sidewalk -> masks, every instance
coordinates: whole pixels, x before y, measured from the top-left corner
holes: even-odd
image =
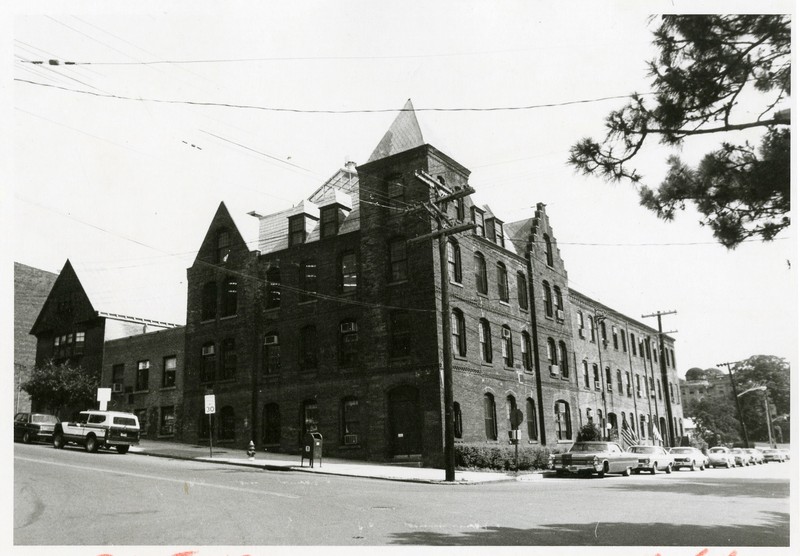
[[[157,441],[142,439],[138,446],[132,446],[129,453],[133,454],[207,462],[221,464],[243,466],[272,471],[291,471],[412,482],[439,484],[474,484],[514,480],[529,481],[541,478],[541,474],[527,474],[516,477],[512,474],[493,472],[469,471],[456,471],[456,483],[446,483],[444,469],[410,467],[397,465],[331,458],[323,458],[321,466],[318,461],[311,468],[307,459],[300,466],[300,456],[259,451],[252,460],[247,457],[245,449],[235,450],[228,447],[213,448],[210,456],[208,446]]]

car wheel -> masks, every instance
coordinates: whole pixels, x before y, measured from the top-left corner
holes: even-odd
[[[53,444],[54,448],[59,449],[63,449],[65,445],[65,442],[62,434],[58,433],[56,433],[53,438]]]
[[[605,464],[604,462],[603,469],[597,473],[598,477],[600,478],[604,478],[605,475],[608,470],[608,466],[606,462]]]
[[[116,448],[117,452],[121,454],[126,454],[129,450],[130,446],[128,445],[117,445]]]
[[[30,434],[27,430],[23,435],[22,440],[24,444],[28,444],[32,441],[31,440]]]
[[[631,475],[631,469],[630,467],[626,467],[624,471],[622,472],[622,476],[624,476],[626,477]]]
[[[705,469],[705,464],[703,463],[702,462],[699,466],[700,471],[704,471]]]
[[[693,460],[690,466],[690,470],[693,471],[697,470],[696,469],[696,466],[694,460]]]
[[[655,475],[657,471],[657,464],[655,461],[650,469],[650,473],[653,475]]]
[[[99,446],[96,438],[94,435],[90,435],[86,440],[85,448],[87,452],[94,453],[98,451]]]
[[[665,471],[666,471],[667,474],[671,474],[672,472],[672,464],[668,464]]]
[[[730,461],[727,461],[726,464],[726,468],[728,468],[728,470],[731,466]]]

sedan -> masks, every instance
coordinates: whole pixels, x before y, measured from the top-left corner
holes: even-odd
[[[633,468],[633,472],[640,473],[643,471],[648,471],[654,475],[658,470],[662,470],[669,474],[672,472],[673,464],[673,456],[662,447],[654,446],[632,446],[628,450],[638,456],[638,462],[637,466]]]
[[[674,458],[673,463],[673,469],[677,470],[686,467],[693,471],[697,469],[704,470],[707,465],[707,458],[701,451],[696,448],[690,447],[675,447],[670,449],[670,454],[672,454]]]
[[[760,464],[764,464],[764,457],[761,451],[757,449],[750,448],[744,450],[751,455],[753,463]]]
[[[736,465],[743,466],[748,466],[752,461],[752,456],[745,451],[744,449],[740,448],[735,448],[730,451],[735,456]]]
[[[638,459],[636,455],[624,451],[616,442],[592,441],[590,442],[576,442],[566,453],[554,454],[550,455],[548,467],[555,471],[558,476],[566,473],[583,474],[590,475],[594,473],[602,478],[608,473],[619,473],[625,476],[629,476],[632,468],[638,465]]]
[[[736,466],[736,460],[735,455],[726,447],[721,446],[717,447],[714,447],[709,450],[709,467],[724,467],[728,468]]]
[[[48,441],[52,438],[55,425],[60,422],[56,416],[48,414],[20,412],[15,415],[14,422],[14,440],[17,441],[21,440],[25,443],[29,443],[35,440],[44,440]]]
[[[785,462],[786,458],[785,454],[781,451],[776,449],[765,449],[762,451],[765,462],[775,461],[776,462]]]

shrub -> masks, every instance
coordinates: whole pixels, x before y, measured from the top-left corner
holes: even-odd
[[[515,450],[513,445],[503,444],[492,445],[459,443],[455,445],[455,463],[458,468],[489,469],[501,471],[515,470],[514,457]],[[526,470],[545,469],[551,452],[548,448],[539,446],[530,446],[520,445],[518,452],[518,470]]]

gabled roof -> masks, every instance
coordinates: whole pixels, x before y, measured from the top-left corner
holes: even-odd
[[[412,102],[409,98],[406,103],[370,156],[367,163],[418,147],[425,144],[420,126],[416,116]]]

